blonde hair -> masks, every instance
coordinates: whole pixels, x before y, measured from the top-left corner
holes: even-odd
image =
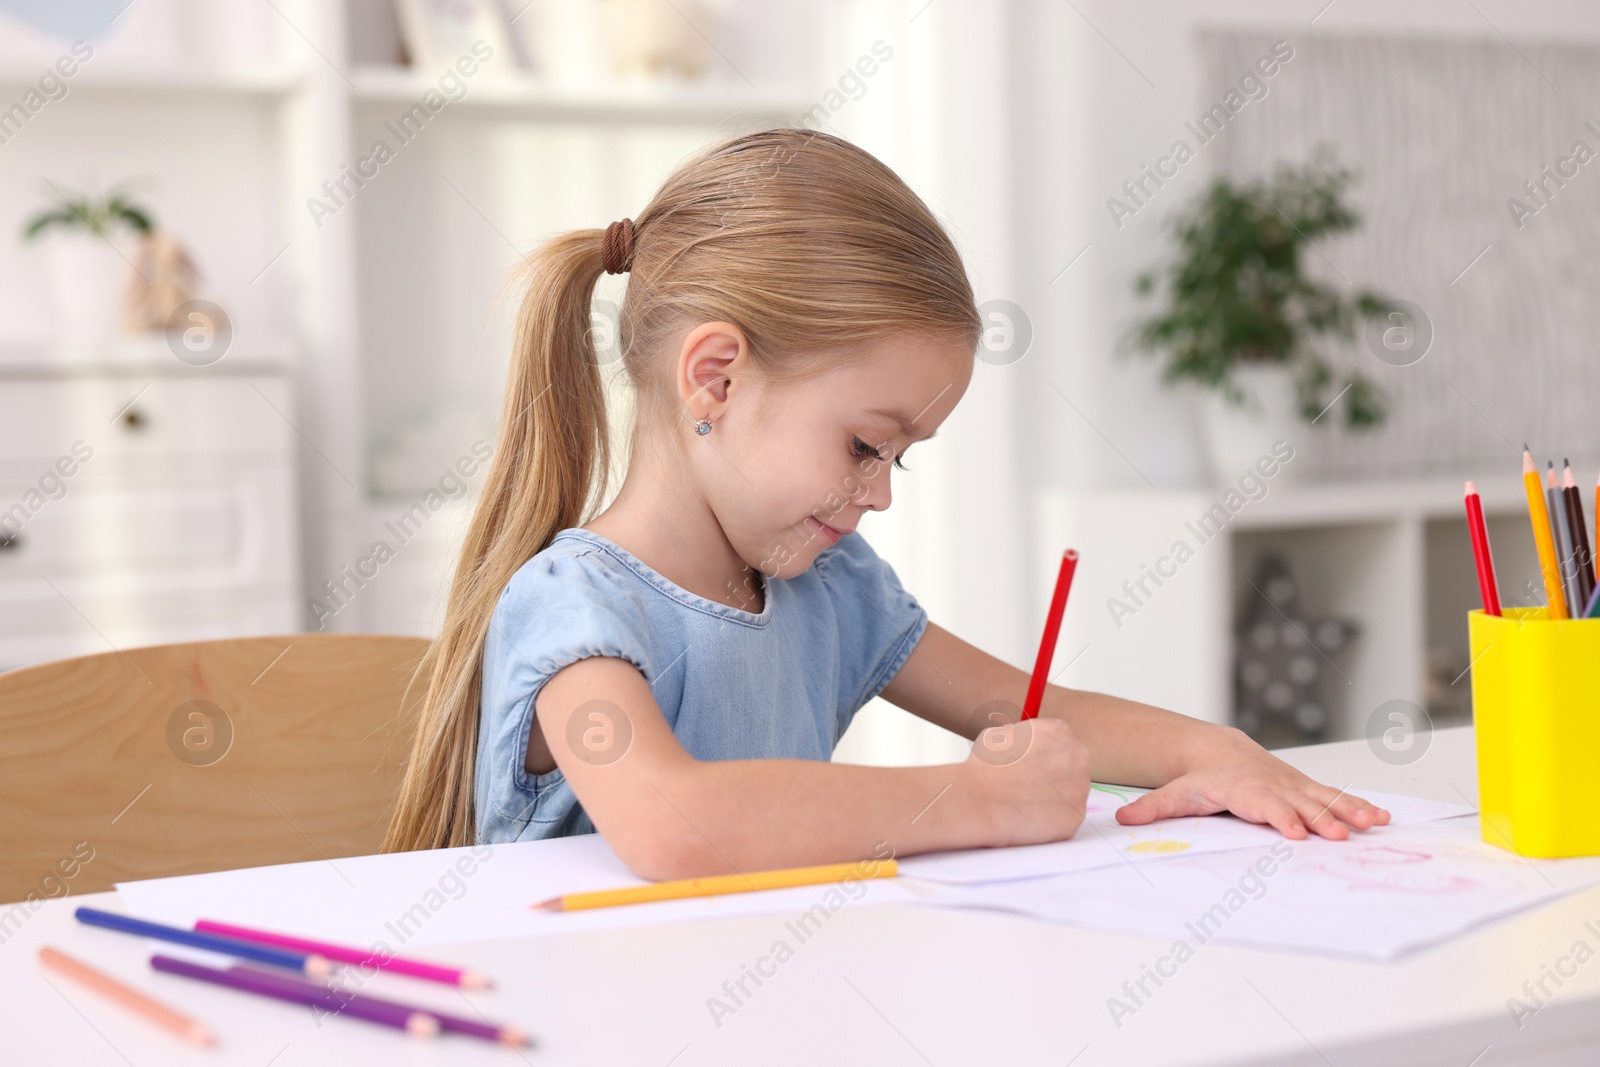
[[[700,322],[729,321],[744,330],[756,372],[777,380],[812,375],[863,344],[907,333],[957,338],[975,348],[981,327],[971,287],[957,250],[929,209],[903,181],[871,154],[835,136],[801,129],[771,129],[716,143],[677,168],[635,222],[636,244],[618,328],[624,368],[639,397],[667,393],[672,335]],[[444,623],[412,681],[426,680],[406,771],[383,849],[389,852],[475,843],[474,778],[485,638],[499,598],[516,571],[564,529],[581,525],[604,494],[611,460],[604,385],[591,334],[591,298],[603,268],[601,228],[556,236],[533,253],[515,280],[526,289],[516,318],[514,348],[496,451],[454,576]]]

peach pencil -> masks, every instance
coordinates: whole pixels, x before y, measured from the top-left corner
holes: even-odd
[[[216,1045],[216,1034],[203,1024],[144,994],[79,960],[48,946],[39,948],[38,957],[42,964],[72,978],[191,1043],[204,1046]]]

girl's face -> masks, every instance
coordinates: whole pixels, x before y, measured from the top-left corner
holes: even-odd
[[[856,528],[866,511],[888,509],[892,500],[891,479],[901,462],[914,463],[914,444],[933,435],[963,395],[972,375],[974,352],[949,338],[906,337],[874,344],[848,365],[795,382],[767,383],[751,379],[743,351],[724,365],[722,382],[689,401],[694,418],[711,413],[714,429],[702,439],[689,441],[705,497],[736,553],[749,565],[772,577],[789,578],[806,570],[819,553]]]

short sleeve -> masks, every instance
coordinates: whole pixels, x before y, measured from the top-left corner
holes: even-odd
[[[892,567],[876,554],[861,534],[853,531],[816,558],[817,571],[834,603],[840,626],[840,657],[839,728],[841,735],[856,711],[875,697],[897,674],[922,637],[929,620],[926,611],[901,584]]]
[[[525,808],[535,784],[525,767],[535,701],[544,684],[561,669],[586,657],[611,656],[631,662],[650,680],[652,676],[647,627],[629,589],[608,572],[599,553],[586,548],[537,554],[521,567],[507,585],[494,612],[484,646],[477,795],[480,808]]]

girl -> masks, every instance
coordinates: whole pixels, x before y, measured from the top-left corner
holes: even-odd
[[[939,628],[855,530],[864,514],[890,507],[892,470],[945,420],[968,387],[981,323],[954,244],[917,195],[869,153],[827,134],[783,128],[718,143],[676,170],[638,219],[555,237],[528,262],[498,449],[457,570],[442,631],[419,671],[429,684],[386,850],[458,846],[599,831],[635,873],[654,880],[946,849],[1045,842],[1071,837],[1082,821],[1089,779],[1159,788],[1118,811],[1123,824],[1228,811],[1301,839],[1309,828],[1332,839],[1388,821],[1387,811],[1308,779],[1237,731],[1105,695],[1049,687],[1039,719],[1017,723],[1029,676]],[[962,764],[880,769],[828,762],[853,713],[880,692],[888,701],[977,742]],[[601,272],[630,274],[618,329],[624,366],[638,398],[627,473],[614,502],[584,523],[603,491],[610,460],[601,370],[589,330],[591,293]]]

